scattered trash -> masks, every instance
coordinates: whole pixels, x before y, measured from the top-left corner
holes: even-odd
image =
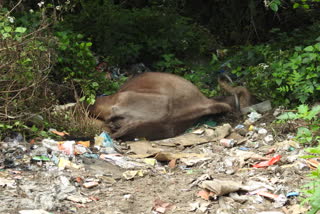
[[[95,187],[99,185],[99,183],[95,181],[90,181],[92,182],[86,182],[82,184],[83,186],[83,187],[87,188],[91,188]]]
[[[130,169],[138,167],[143,167],[144,165],[144,164],[137,162],[132,159],[132,161],[129,157],[125,157],[117,154],[114,155],[110,154],[109,155],[105,154],[101,154],[100,157],[100,159],[107,161],[124,169]]]
[[[78,195],[68,195],[66,199],[77,203],[81,203],[83,204],[91,202],[92,200],[88,198]]]
[[[221,214],[249,213],[272,214],[302,214],[307,212],[306,208],[296,206],[298,193],[294,191],[306,183],[299,172],[317,168],[320,164],[319,158],[301,159],[305,153],[302,146],[294,138],[294,133],[284,134],[280,132],[269,131],[269,117],[262,117],[259,110],[249,113],[247,122],[239,121],[233,130],[229,124],[212,127],[205,125],[199,126],[189,132],[174,138],[155,141],[139,139],[133,142],[114,142],[107,133],[103,132],[93,140],[87,141],[67,140],[67,141],[48,139],[39,140],[35,138],[28,143],[19,132],[6,138],[6,142],[0,142],[0,199],[6,206],[0,207],[0,213],[48,214],[47,210],[52,212],[81,213],[96,213],[99,203],[93,203],[99,199],[104,205],[105,213],[129,213],[133,202],[141,198],[145,201],[150,200],[158,191],[163,200],[155,200],[151,213],[155,214],[175,212],[173,204],[165,201],[173,201],[179,208],[179,213],[186,213],[190,211],[197,213],[215,212]],[[142,203],[133,210],[139,214],[152,207],[147,203]],[[184,203],[188,198],[187,194],[195,196],[188,203]],[[59,135],[68,134],[56,130],[52,132]],[[279,133],[275,139],[271,133]],[[202,187],[197,192],[195,186]],[[58,139],[62,138],[51,134]],[[260,170],[254,168],[266,168]],[[153,194],[148,194],[152,190]]]
[[[268,144],[269,144],[274,141],[273,136],[271,135],[267,135],[264,139],[264,141]]]
[[[200,185],[200,187],[208,190],[211,192],[213,192],[215,196],[219,196],[223,195],[240,190],[242,185],[239,183],[234,181],[228,180],[220,180],[214,179],[216,180],[207,181],[203,181]]]
[[[126,180],[130,180],[136,177],[143,177],[145,175],[145,171],[143,170],[130,170],[132,171],[127,171],[123,173],[123,178],[124,176]]]
[[[66,168],[70,168],[79,169],[83,167],[80,165],[78,165],[72,162],[65,158],[60,158],[58,163],[58,167],[61,171],[62,170]]]
[[[64,131],[61,132],[56,130],[57,129],[53,129],[51,128],[48,130],[54,134],[55,134],[59,136],[63,136],[68,135],[70,134]]]
[[[198,210],[204,213],[207,211],[209,206],[210,206],[210,202],[204,202],[196,201],[198,202],[190,203],[190,207],[191,207],[190,211],[196,211]]]
[[[285,214],[283,212],[275,211],[266,211],[262,212],[258,212],[257,214]]]
[[[64,152],[67,155],[74,155],[74,149],[75,141],[60,141],[62,142],[58,142],[58,146],[59,150]]]
[[[290,197],[299,196],[299,192],[290,192],[288,193],[287,193],[286,197],[289,198]]]
[[[256,112],[251,112],[248,116],[248,120],[246,120],[250,123],[253,123],[259,120],[262,116],[262,115]]]
[[[111,138],[106,132],[102,132],[100,135],[94,138],[95,142],[95,147],[97,148],[104,153],[109,154],[118,153],[115,150],[114,144],[112,139]],[[100,148],[103,147],[103,149]]]
[[[204,154],[190,153],[180,153],[158,152],[160,153],[156,154],[155,159],[158,161],[169,161],[174,159],[189,158],[196,157],[200,158],[204,158],[208,155]]]
[[[269,111],[272,109],[271,102],[268,100],[265,101],[260,103],[247,107],[241,109],[241,112],[244,114],[246,114],[250,112],[257,112],[255,111],[262,113]]]
[[[22,210],[18,212],[20,213],[18,214],[52,214],[44,210]]]
[[[48,157],[44,155],[40,155],[42,156],[36,156],[32,157],[32,160],[37,161],[48,161],[52,160]]]
[[[227,148],[230,148],[234,146],[235,145],[235,141],[232,139],[221,139],[220,142],[221,145]]]
[[[274,157],[267,161],[264,161],[257,164],[253,165],[254,168],[260,168],[267,167],[273,165],[278,162],[281,158],[281,155],[278,155]]]
[[[79,145],[81,145],[87,148],[91,147],[90,146],[90,141],[77,141],[76,143]]]
[[[198,196],[205,200],[209,200],[211,196],[212,197],[216,196],[214,193],[209,191],[210,190],[205,189],[204,190],[200,190],[197,194],[197,196]]]
[[[269,132],[267,130],[263,128],[259,128],[258,130],[258,134],[263,135],[267,134]]]
[[[212,158],[208,157],[185,157],[187,158],[182,158],[181,157],[180,162],[187,166],[193,166],[199,163],[201,163],[207,160],[209,160]]]
[[[154,213],[164,213],[169,210],[174,209],[175,206],[173,204],[166,202],[163,201],[159,199],[158,199],[154,201],[154,205],[152,209],[154,211],[156,212]]]
[[[237,129],[244,129],[246,127],[244,125],[240,124],[239,124],[234,128]]]
[[[145,158],[143,161],[147,164],[152,166],[156,165],[157,161],[156,159],[152,158]]]
[[[203,129],[198,129],[191,132],[194,134],[200,135],[206,132],[205,131],[204,129]]]
[[[2,178],[0,176],[0,187],[4,187],[15,188],[15,180],[11,179],[13,180]]]

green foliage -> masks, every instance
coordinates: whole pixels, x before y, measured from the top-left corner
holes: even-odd
[[[320,137],[319,137],[317,132],[320,130],[320,118],[319,120],[318,116],[320,113],[320,106],[318,105],[314,107],[311,109],[306,105],[301,105],[297,107],[297,111],[295,112],[290,112],[284,113],[276,118],[282,123],[286,122],[303,120],[302,121],[304,122],[301,122],[302,126],[298,127],[296,138],[299,142],[305,144],[309,144],[309,145],[314,142],[319,142]]]
[[[302,202],[302,204],[308,203],[311,207],[311,211],[310,209],[307,214],[314,214],[318,213],[319,210],[320,212],[320,166],[318,166],[318,168],[310,173],[309,176],[311,178],[311,182],[310,182],[303,187],[303,192],[306,197]],[[304,158],[317,158],[320,154],[320,146],[313,148],[307,148],[306,151],[313,154],[314,155],[309,155]]]
[[[165,54],[163,55],[162,56],[162,60],[158,61],[155,65],[155,68],[159,71],[163,72],[167,72],[177,74],[183,74],[183,71],[185,71],[184,63],[177,58],[176,58],[174,54]]]
[[[28,128],[24,121],[28,120],[34,112],[38,113],[50,105],[51,97],[44,96],[44,91],[51,92],[47,88],[47,77],[50,71],[51,64],[54,59],[54,51],[50,48],[54,41],[47,35],[50,35],[46,28],[42,26],[42,31],[37,29],[31,30],[28,25],[22,25],[19,19],[8,13],[7,9],[2,9],[0,12],[0,74],[0,136],[6,132],[18,130],[27,130]]]
[[[94,0],[87,3],[81,1],[82,10],[76,15],[67,18],[65,23],[71,25],[75,29],[88,37],[93,38],[95,51],[100,55],[104,56],[109,64],[118,65],[123,65],[142,61],[149,65],[161,59],[161,57],[169,53],[178,58],[188,55],[198,55],[206,52],[214,47],[215,41],[212,37],[209,32],[197,25],[192,23],[190,19],[179,15],[175,12],[167,8],[146,7],[139,9],[135,8],[127,9],[114,4],[107,0],[102,1],[98,0]]]
[[[261,99],[271,99],[277,105],[289,105],[293,106],[294,104],[315,102],[320,99],[319,93],[320,87],[320,77],[319,73],[320,69],[320,57],[319,53],[320,49],[320,42],[316,36],[320,28],[319,22],[311,28],[304,31],[296,32],[290,37],[286,35],[279,36],[280,41],[264,45],[248,46],[243,47],[232,55],[230,66],[233,73],[246,82],[248,87]],[[301,40],[303,34],[308,37]]]
[[[314,3],[320,2],[320,0],[295,0],[293,6],[294,9],[298,8],[309,9],[313,6],[313,2]]]
[[[96,61],[91,50],[92,43],[84,40],[83,34],[77,34],[70,31],[57,31],[55,35],[58,39],[57,54],[58,52],[57,62],[53,71],[52,74],[55,81],[61,81],[65,83],[70,85],[71,83],[75,84],[76,89],[81,92],[82,96],[80,101],[85,101],[90,104],[94,103],[96,95],[99,94],[109,94],[114,93],[125,80],[125,77],[118,80],[110,80],[106,79],[105,73],[99,72],[95,69]]]
[[[85,100],[89,103],[93,103],[95,99],[95,93],[99,86],[98,80],[103,79],[103,76],[95,78],[97,74],[94,69],[95,65],[95,59],[90,49],[92,43],[90,42],[83,41],[83,35],[74,33],[70,31],[59,31],[55,33],[58,40],[58,47],[57,45],[58,54],[57,63],[54,70],[53,74],[55,78],[61,81],[66,82],[74,81],[84,94],[83,100]]]

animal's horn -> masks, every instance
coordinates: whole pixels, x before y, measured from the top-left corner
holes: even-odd
[[[240,111],[240,105],[239,98],[237,93],[231,93],[234,95],[235,101],[235,106],[237,111]],[[228,75],[224,72],[220,74],[218,78],[218,80],[221,84],[221,76],[225,77],[230,83],[234,83],[233,82],[230,76]]]

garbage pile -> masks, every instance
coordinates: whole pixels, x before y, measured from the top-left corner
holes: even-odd
[[[227,213],[294,214],[305,213],[307,208],[299,205],[301,186],[306,183],[305,172],[319,165],[318,160],[307,160],[300,157],[305,154],[299,143],[294,141],[293,135],[281,135],[271,128],[270,124],[265,122],[264,118],[273,116],[269,113],[250,112],[242,123],[234,125],[226,124],[215,126],[202,125],[178,137],[150,142],[141,138],[135,141],[119,143],[110,138],[108,134],[104,132],[91,141],[60,141],[49,139],[28,143],[19,135],[0,143],[0,187],[3,191],[0,195],[0,213],[40,214],[51,213],[186,213]],[[53,130],[56,134],[65,135],[63,133]]]

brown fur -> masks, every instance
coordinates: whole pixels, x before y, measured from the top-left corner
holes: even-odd
[[[233,96],[222,96],[212,98],[214,99],[221,102],[225,102],[232,106],[233,109],[236,110],[240,110],[242,108],[250,106],[254,104],[255,103],[255,99],[254,98],[251,94],[247,88],[241,86],[233,87],[231,86],[227,83],[226,82],[219,79],[218,82],[220,86],[220,87]],[[235,96],[237,96],[239,103],[239,107],[240,109],[237,109],[235,98]]]
[[[112,138],[131,139],[138,137],[144,137],[150,140],[160,139],[172,137],[182,133],[201,117],[207,115],[233,111],[232,102],[221,102],[218,100],[208,99],[190,82],[178,76],[166,73],[148,72],[140,75],[130,80],[124,84],[116,94],[108,96],[98,97],[94,105],[90,106],[89,111],[92,115],[105,122],[103,123],[110,129]],[[225,86],[231,94],[241,92]]]

